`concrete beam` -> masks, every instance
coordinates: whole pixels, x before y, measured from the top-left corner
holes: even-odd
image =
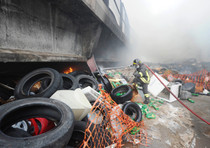
[[[122,29],[118,24],[113,14],[112,13],[102,0],[82,0],[86,6],[90,7],[89,8],[98,19],[104,23],[118,38],[124,43],[126,42],[126,37],[124,33],[123,34]]]
[[[78,60],[86,58],[86,59],[91,55],[93,47],[97,45],[98,38],[100,37],[101,27],[100,22],[95,18],[93,16],[87,8],[82,5],[80,1],[72,0],[61,1],[59,0],[35,0],[9,0],[11,1],[0,0],[0,43],[1,55],[0,62],[5,60],[10,61],[40,61],[53,60],[58,61],[67,60],[72,61],[72,55],[83,58],[78,58]],[[30,58],[26,58],[24,52],[27,52],[27,55],[31,54]],[[45,59],[44,58],[46,54],[52,56]],[[67,55],[70,57],[64,56],[62,55]],[[16,51],[14,52],[8,52],[9,51]],[[39,55],[43,54],[43,56]],[[17,58],[22,57],[24,58]]]
[[[0,54],[0,62],[13,62],[48,61],[84,61],[91,57],[93,53],[98,53],[100,58],[104,58],[100,51],[108,50],[108,52],[124,45],[125,41],[125,35],[121,30],[120,26],[118,25],[114,16],[102,0],[8,0],[10,1],[0,0]],[[97,52],[93,51],[100,50]],[[106,59],[110,57],[107,56]]]

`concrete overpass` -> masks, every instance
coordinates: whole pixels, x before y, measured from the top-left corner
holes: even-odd
[[[78,62],[86,61],[94,54],[97,60],[102,62],[105,61],[110,61],[115,62],[117,53],[122,50],[122,49],[126,44],[126,37],[129,32],[128,28],[129,24],[124,6],[121,0],[0,0],[0,62]]]

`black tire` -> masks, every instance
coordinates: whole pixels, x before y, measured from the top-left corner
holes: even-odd
[[[61,76],[63,80],[63,85],[61,89],[68,90],[74,90],[79,87],[77,86],[79,85],[77,80],[74,76],[67,74],[63,74],[62,72]]]
[[[19,99],[33,97],[49,97],[63,85],[63,81],[60,75],[56,70],[49,68],[40,68],[29,73],[21,79],[18,83],[15,88],[14,94],[16,99]],[[49,85],[45,86],[46,88],[43,89],[43,88],[38,91],[39,92],[33,93],[30,92],[33,85],[40,81],[41,81],[42,84],[42,81],[46,80],[47,78]]]
[[[186,83],[182,85],[182,90],[192,92],[190,93],[195,93],[195,84],[193,83]]]
[[[41,86],[41,91],[47,88],[51,83],[51,78],[49,77],[43,77],[45,78],[41,78],[42,83]],[[58,90],[62,89],[63,87],[63,79],[61,79],[60,83],[60,87],[59,85]],[[61,78],[62,78],[62,77],[61,76]]]
[[[141,109],[136,103],[132,102],[128,102],[124,104],[122,108],[123,112],[127,115],[131,117],[135,122],[140,122],[142,119],[142,114]]]
[[[97,90],[98,90],[98,83],[92,76],[86,75],[80,75],[76,77],[77,81],[78,81],[79,85],[80,88],[84,88],[88,86],[89,86],[94,89]]]
[[[109,131],[105,128],[100,126],[96,126],[94,129],[94,124],[91,124],[89,128],[89,129],[92,134],[88,142],[88,145],[91,147],[99,147],[108,146],[110,145],[112,141],[111,140],[111,135]],[[79,121],[75,122],[74,130],[71,138],[68,144],[68,146],[70,146],[76,148],[82,145],[83,139],[85,139],[89,138],[90,134],[89,132],[86,132],[86,136],[85,133],[86,128],[90,125],[86,122],[82,121]],[[95,137],[94,139],[92,138]],[[105,141],[104,139],[105,137]]]
[[[11,128],[13,127],[9,128],[9,129],[5,131],[5,134],[11,137],[30,137],[31,136],[28,132],[21,129],[15,128]]]
[[[75,77],[76,77],[80,75],[90,75],[90,74],[84,71],[74,71],[68,74]]]
[[[106,91],[109,93],[111,93],[112,89],[113,89],[111,84],[107,77],[105,76],[102,76],[98,77],[99,84],[100,83],[101,83]]]
[[[106,129],[106,126],[96,126],[96,128],[95,129],[91,129],[92,135],[92,137],[96,137],[93,139],[89,140],[89,146],[93,148],[94,146],[94,148],[103,147],[107,147],[111,145],[112,143],[113,145],[112,136],[108,129]],[[88,138],[89,134],[88,136],[87,134],[85,138]]]
[[[121,85],[115,88],[111,91],[111,98],[118,104],[122,104],[127,101],[131,100],[131,99],[133,95],[131,87],[127,85]],[[123,95],[117,96],[118,93],[124,93]]]
[[[183,81],[179,79],[177,79],[173,81],[181,84],[183,84]]]
[[[68,144],[68,146],[77,147],[79,147],[82,143],[85,135],[85,131],[87,127],[87,122],[81,121],[76,121],[74,124],[74,128],[71,139],[70,140]]]
[[[29,148],[51,147],[55,148],[60,147],[64,147],[68,142],[71,137],[73,131],[74,125],[74,115],[70,107],[63,103],[57,100],[52,99],[38,98],[32,98],[28,99],[18,100],[1,106],[0,111],[1,116],[0,117],[0,148],[1,147]],[[55,122],[56,126],[51,130],[40,135],[28,137],[12,137],[8,136],[6,131],[15,123],[22,120],[32,118],[34,117],[43,117],[51,120],[51,121]]]

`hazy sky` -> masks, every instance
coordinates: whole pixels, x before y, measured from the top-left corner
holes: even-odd
[[[130,37],[132,45],[130,48],[130,50],[136,49],[132,57],[138,57],[145,61],[162,62],[172,62],[177,61],[184,60],[188,58],[195,58],[201,61],[210,61],[210,0],[122,0],[126,8],[129,21],[131,28],[131,33],[132,37]]]

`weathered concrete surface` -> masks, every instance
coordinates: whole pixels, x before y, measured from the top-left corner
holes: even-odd
[[[2,53],[8,49],[14,50],[18,49],[24,51],[43,52],[54,54],[70,54],[79,56],[87,58],[91,54],[92,50],[94,44],[98,44],[95,38],[100,32],[100,25],[94,20],[91,22],[84,19],[78,19],[77,14],[70,14],[75,12],[74,9],[82,8],[79,3],[74,1],[70,1],[66,4],[66,1],[58,3],[60,1],[54,1],[46,0],[48,1],[36,0],[37,1],[29,0],[24,0],[16,1],[18,0],[5,1],[1,0],[0,11],[0,33],[0,46]],[[70,6],[67,12],[66,9],[63,5]],[[86,22],[86,28],[82,23],[80,26],[81,21]],[[87,19],[92,20],[90,13]],[[10,60],[19,60],[17,59],[7,59]],[[30,58],[24,59],[30,61]],[[85,12],[84,8],[82,12]]]
[[[83,62],[81,61],[86,61],[86,58],[84,56],[80,56],[71,54],[60,54],[62,53],[56,54],[58,53],[42,52],[27,51],[16,49],[17,50],[5,49],[0,49],[0,59],[5,62],[28,62],[30,59],[30,62],[35,62],[40,61],[45,62],[62,61],[78,61]]]
[[[125,42],[126,40],[126,35],[128,35],[128,29],[127,29],[129,24],[128,23],[126,13],[124,8],[123,3],[120,2],[120,0],[106,0],[105,3],[101,0],[95,0],[97,1],[91,0],[82,0],[101,21],[104,22],[105,25],[112,30],[113,33],[120,38],[120,40]],[[109,11],[110,8],[113,11]],[[113,16],[114,13],[114,18]]]
[[[115,17],[103,2],[104,1],[99,2],[95,0],[88,1],[72,0],[19,0],[0,0],[0,54],[1,52],[0,62],[9,62],[32,61],[71,61],[76,59],[77,61],[86,60],[91,57],[94,50],[98,50],[99,56],[97,57],[101,58],[100,51],[106,51],[106,49],[111,49],[115,50],[116,46],[113,41],[118,45],[123,46],[125,39],[119,24],[116,23]],[[28,53],[32,52],[32,55],[28,57],[21,53],[16,52],[19,50]],[[40,56],[40,52],[51,57],[45,59]],[[103,19],[99,19],[102,14],[106,17]],[[95,3],[95,7],[93,7],[92,3]],[[107,23],[111,24],[113,25],[108,25]],[[108,36],[109,40],[106,40]],[[104,48],[104,44],[107,46]]]

